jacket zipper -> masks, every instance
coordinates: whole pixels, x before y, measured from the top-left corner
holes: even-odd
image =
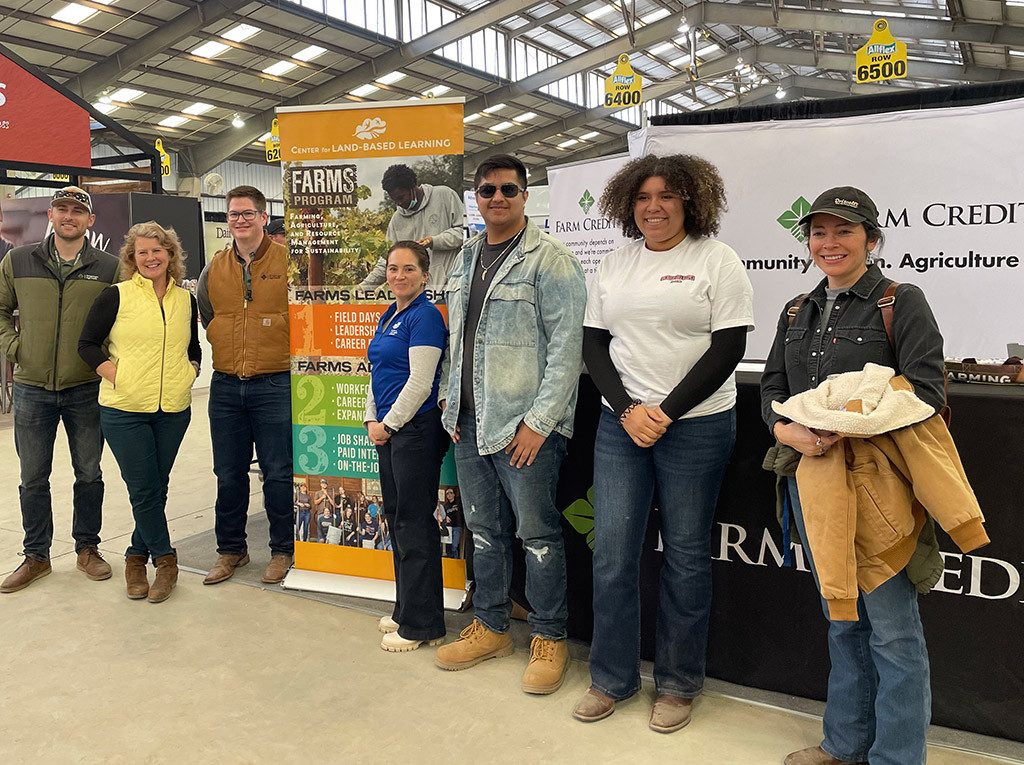
[[[166,332],[167,328],[166,319],[166,314],[163,306],[158,299],[163,325],[163,337],[161,353],[161,363],[160,380],[158,404],[158,410],[162,410],[163,399],[162,394],[164,378],[164,373],[166,350]]]
[[[64,287],[64,283],[57,277],[59,288],[57,323],[54,355],[53,378],[54,391],[58,390],[57,389],[59,377],[58,370],[58,362],[60,346],[60,340],[62,321],[62,307]]]

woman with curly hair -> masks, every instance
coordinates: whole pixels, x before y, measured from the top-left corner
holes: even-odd
[[[101,292],[89,312],[79,342],[79,355],[102,377],[99,396],[102,429],[127,486],[136,525],[126,555],[127,597],[159,602],[168,599],[178,574],[175,552],[171,545],[165,512],[170,470],[190,421],[191,387],[198,375],[201,358],[196,298],[178,285],[184,276],[183,252],[176,233],[151,221],[132,226],[120,251],[122,282]],[[151,557],[157,569],[153,585],[148,582],[146,566]]]
[[[735,442],[735,368],[744,354],[747,331],[753,328],[752,289],[740,259],[730,247],[713,239],[726,206],[724,185],[715,166],[691,155],[646,156],[629,162],[609,182],[600,201],[601,211],[620,225],[625,236],[642,237],[605,257],[590,285],[584,329],[584,360],[603,398],[594,458],[594,630],[590,657],[591,687],[574,708],[573,717],[589,723],[612,714],[616,701],[629,698],[641,689],[639,565],[650,510],[656,496],[664,554],[661,576],[654,665],[656,695],[649,727],[668,734],[688,724],[692,699],[702,692],[711,597],[710,547],[712,522],[722,476]]]

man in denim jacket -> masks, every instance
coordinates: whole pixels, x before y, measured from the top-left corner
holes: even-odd
[[[485,160],[476,171],[475,184],[479,207],[487,230],[468,242],[449,273],[447,296],[450,336],[450,364],[445,363],[439,396],[445,409],[442,422],[456,443],[455,454],[466,522],[474,537],[475,620],[456,641],[438,649],[436,665],[449,670],[467,669],[486,659],[510,655],[514,649],[508,634],[511,604],[508,594],[514,532],[526,548],[527,590],[534,636],[522,687],[528,693],[549,694],[561,687],[568,658],[566,643],[566,575],[564,546],[555,496],[558,473],[572,429],[582,357],[582,327],[586,297],[585,279],[579,262],[564,245],[541,231],[525,217],[526,168],[513,156],[498,155]]]

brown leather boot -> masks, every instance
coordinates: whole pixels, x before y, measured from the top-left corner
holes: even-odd
[[[265,583],[279,583],[284,580],[292,564],[293,560],[292,556],[284,554],[274,554],[261,580]]]
[[[177,582],[178,571],[176,555],[172,553],[155,559],[157,571],[153,584],[150,586],[148,596],[149,602],[156,603],[161,602],[170,597],[171,591]]]
[[[202,584],[207,585],[215,584],[226,580],[233,576],[235,569],[248,564],[250,560],[248,553],[246,552],[240,555],[227,555],[223,554],[219,555],[217,561],[204,580]]]
[[[10,593],[18,591],[27,587],[37,579],[51,574],[51,565],[49,561],[40,561],[25,555],[24,562],[0,584],[0,593]]]
[[[139,599],[146,598],[149,593],[149,586],[146,568],[148,557],[140,555],[128,555],[125,559],[125,575],[127,587],[127,598],[132,599]]]
[[[90,580],[99,581],[105,580],[111,578],[112,572],[110,565],[104,559],[96,547],[89,547],[82,550],[77,557],[77,569],[85,573]]]

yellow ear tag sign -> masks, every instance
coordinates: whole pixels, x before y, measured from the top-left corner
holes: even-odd
[[[170,175],[170,157],[165,151],[162,144],[162,139],[157,138],[154,145],[160,156],[161,172],[161,176],[165,177]]]
[[[272,123],[271,135],[265,140],[266,160],[269,163],[280,162],[280,142],[278,121],[275,117]]]
[[[616,67],[612,75],[605,79],[605,87],[604,108],[620,108],[639,105],[642,99],[642,85],[640,75],[636,74],[630,65],[628,54],[621,54],[618,59]]]
[[[907,77],[907,47],[905,43],[896,40],[890,32],[888,21],[880,19],[873,24],[873,33],[867,44],[856,51],[856,83],[867,83]]]

